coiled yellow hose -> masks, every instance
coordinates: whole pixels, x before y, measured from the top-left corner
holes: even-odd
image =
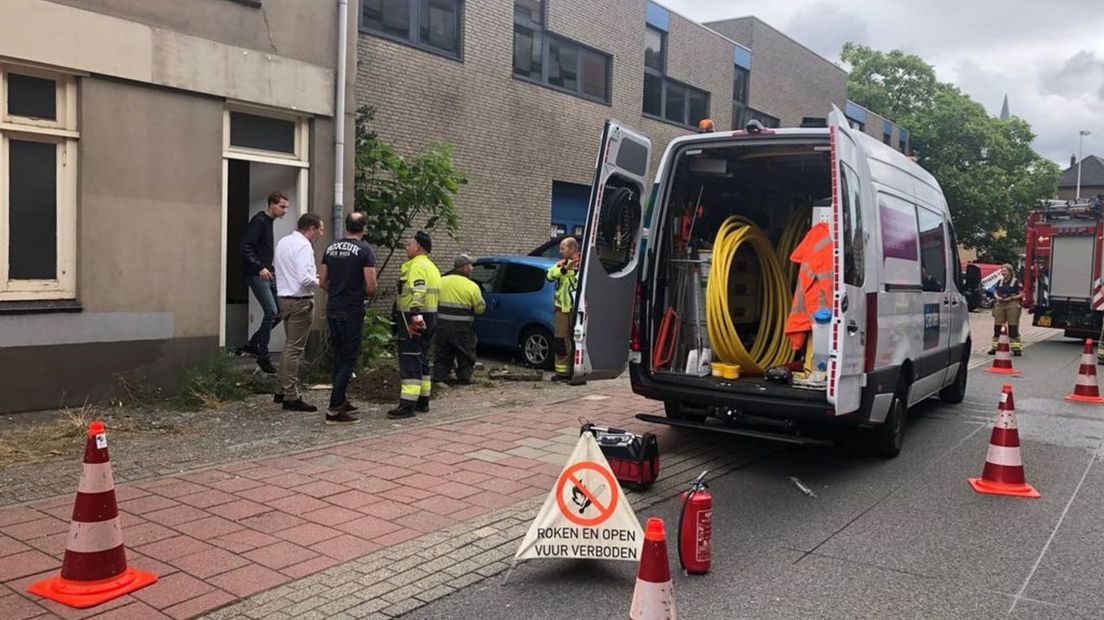
[[[767,235],[746,218],[733,216],[726,219],[720,228],[714,242],[712,260],[706,292],[707,301],[706,310],[708,332],[715,356],[722,361],[740,365],[742,374],[762,375],[767,368],[787,363],[793,358],[793,351],[784,332],[794,289],[781,265],[776,251]],[[757,332],[750,352],[746,349],[737,332],[729,307],[729,274],[736,255],[744,242],[749,243],[759,259],[760,279],[760,313]],[[797,238],[796,232],[782,237]]]

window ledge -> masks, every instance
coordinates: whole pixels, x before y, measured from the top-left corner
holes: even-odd
[[[262,4],[261,0],[228,0],[235,3],[244,5],[248,7],[257,8],[261,8]]]
[[[81,312],[84,307],[75,299],[68,300],[39,300],[17,301],[0,301],[0,315],[63,313]]]
[[[459,51],[454,53],[432,46],[419,42],[412,41],[410,39],[371,29],[360,25],[358,28],[360,34],[405,46],[462,64],[464,63],[463,54]]]
[[[699,128],[698,127],[684,124],[679,122],[669,120],[665,118],[646,112],[642,112],[642,116],[649,119],[679,128],[695,131]]]
[[[520,75],[512,72],[512,77],[519,81],[538,86],[581,99],[608,107],[612,107],[612,103],[603,99],[567,89],[532,78]]]

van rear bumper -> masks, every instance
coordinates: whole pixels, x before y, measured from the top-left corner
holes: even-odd
[[[645,371],[640,364],[632,363],[629,367],[631,384],[634,393],[657,401],[674,401],[695,407],[710,408],[714,407],[732,409],[759,416],[787,420],[826,423],[855,424],[855,415],[836,416],[833,408],[827,401],[823,392],[800,390],[793,388],[773,386],[763,389],[752,387],[742,391],[728,390],[692,385],[695,380],[670,380],[658,379]]]

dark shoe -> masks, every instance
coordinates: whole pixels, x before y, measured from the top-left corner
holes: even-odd
[[[284,402],[284,398],[283,394],[277,393],[273,395],[273,403],[280,404]]]
[[[325,424],[330,425],[342,425],[355,424],[361,421],[359,417],[351,415],[345,411],[331,412],[326,413],[325,420]]]
[[[246,344],[241,347],[237,350],[237,355],[247,355],[255,357],[259,355],[259,351],[254,345],[250,344]]]
[[[1014,356],[1018,357],[1022,356],[1022,350],[1013,350],[1012,352]]]
[[[987,353],[990,355],[994,355],[996,352],[996,347],[993,347],[989,349]]]
[[[419,397],[416,406],[416,411],[424,413],[429,411],[429,397]]]
[[[349,413],[358,410],[359,408],[351,403],[351,402],[347,400],[340,406],[339,410],[345,413]]]
[[[569,381],[569,377],[565,376],[566,375],[555,374],[551,379],[552,382],[565,382]]]
[[[414,406],[403,404],[387,412],[386,417],[390,419],[400,419],[413,418],[416,414]]]
[[[318,411],[317,407],[306,403],[301,399],[295,400],[285,400],[282,405],[282,409],[290,411],[307,412],[316,412]]]
[[[264,372],[268,374],[275,374],[277,371],[269,358],[265,357],[264,358],[258,357],[256,361],[259,368]]]

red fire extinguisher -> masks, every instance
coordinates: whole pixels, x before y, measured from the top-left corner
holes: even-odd
[[[706,490],[707,486],[704,481],[707,471],[703,471],[695,480],[688,491],[682,494],[682,509],[679,522],[679,553],[680,563],[684,571],[691,574],[704,574],[708,572],[711,564],[712,506],[712,495]]]

